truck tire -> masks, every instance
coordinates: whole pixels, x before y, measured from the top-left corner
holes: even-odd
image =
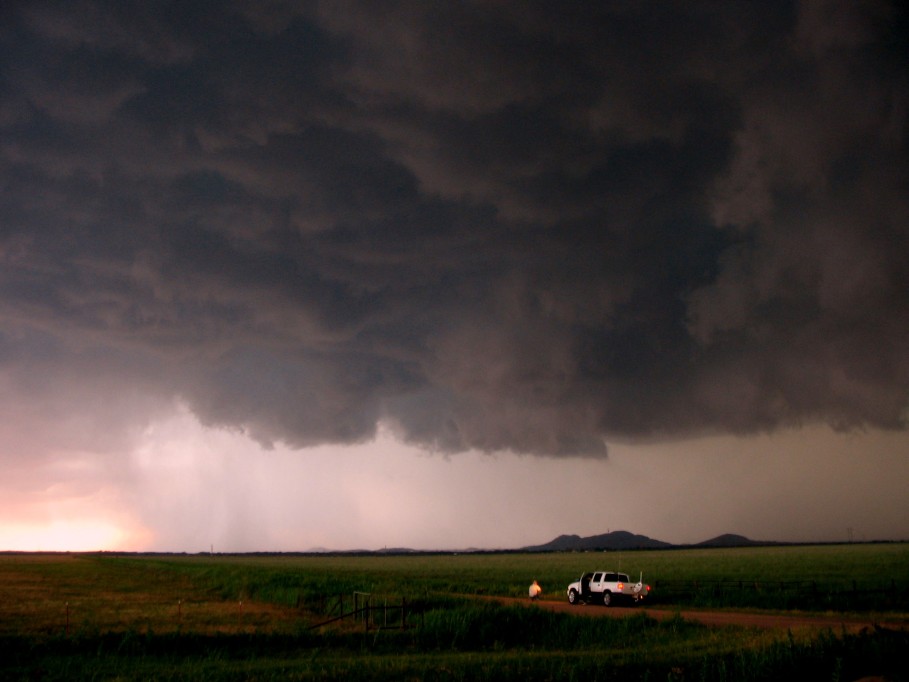
[[[571,588],[568,595],[568,599],[569,603],[573,605],[577,605],[579,600],[577,591]]]
[[[602,597],[603,605],[609,607],[612,603],[612,596],[611,592],[607,590],[603,593]]]

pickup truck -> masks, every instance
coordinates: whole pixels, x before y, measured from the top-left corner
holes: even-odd
[[[637,603],[643,600],[649,594],[651,587],[642,583],[642,575],[636,584],[631,583],[627,574],[607,571],[597,571],[583,574],[579,580],[570,584],[567,589],[568,599],[570,604],[587,603],[601,603],[607,607],[620,600],[629,601]]]

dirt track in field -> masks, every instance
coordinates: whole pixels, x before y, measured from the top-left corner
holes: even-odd
[[[707,611],[654,608],[645,606],[629,607],[608,607],[593,605],[572,605],[566,602],[543,600],[532,601],[528,599],[504,598],[495,599],[501,603],[525,605],[530,608],[539,608],[586,617],[624,617],[642,613],[658,620],[664,620],[678,616],[686,620],[710,626],[737,626],[770,629],[829,629],[839,632],[845,631],[855,633],[876,627],[904,630],[909,629],[909,622],[874,620],[870,618],[850,617],[834,615],[778,614],[763,614],[729,611]]]

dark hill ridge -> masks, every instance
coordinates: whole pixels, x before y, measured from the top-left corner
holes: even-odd
[[[459,553],[510,553],[533,552],[587,551],[611,551],[698,548],[724,548],[781,545],[786,543],[766,541],[755,541],[743,536],[734,534],[724,534],[697,544],[673,544],[626,531],[614,531],[608,533],[585,537],[574,534],[563,534],[545,544],[511,549],[483,549],[471,548],[454,550]],[[449,552],[453,550],[417,550],[399,547],[374,550],[332,550],[324,548],[313,548],[303,554],[337,554],[342,555],[361,554],[365,555],[376,554],[400,555],[405,554],[433,554],[441,552]]]
[[[625,531],[615,531],[609,533],[585,537],[581,537],[577,535],[561,535],[549,542],[542,545],[524,547],[520,551],[536,552],[557,551],[625,550],[640,549],[666,549],[686,546],[695,547],[743,547],[773,544],[777,543],[755,541],[740,535],[732,534],[724,534],[703,542],[693,545],[676,545]]]
[[[634,534],[626,531],[615,531],[609,533],[585,537],[581,537],[577,535],[561,535],[548,543],[541,545],[521,548],[525,551],[573,551],[598,550],[662,549],[673,547],[670,543],[652,539],[646,536]]]
[[[719,548],[728,547],[741,547],[758,546],[776,545],[784,543],[762,541],[756,541],[740,535],[732,534],[724,534],[698,544],[694,547],[715,547]]]
[[[749,544],[755,544],[750,540],[742,536],[734,534],[724,534],[697,544],[698,547],[732,547],[741,546]]]

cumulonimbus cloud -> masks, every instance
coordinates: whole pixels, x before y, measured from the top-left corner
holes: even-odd
[[[242,428],[261,441],[301,445],[368,440],[384,422],[403,440],[444,451],[506,449],[543,454],[603,454],[608,438],[672,437],[709,432],[747,433],[810,422],[904,429],[909,395],[907,272],[906,60],[895,39],[904,16],[893,6],[850,8],[830,3],[663,7],[546,10],[545,4],[435,7],[394,2],[379,13],[357,3],[295,11],[238,4],[204,12],[192,2],[133,13],[86,1],[79,8],[33,3],[6,11],[0,86],[0,294],[2,399],[37,423],[62,412],[107,425],[105,407],[118,392],[147,396],[121,405],[116,424],[142,423],[154,403],[182,399],[206,423]],[[104,31],[85,17],[103,17]]]

